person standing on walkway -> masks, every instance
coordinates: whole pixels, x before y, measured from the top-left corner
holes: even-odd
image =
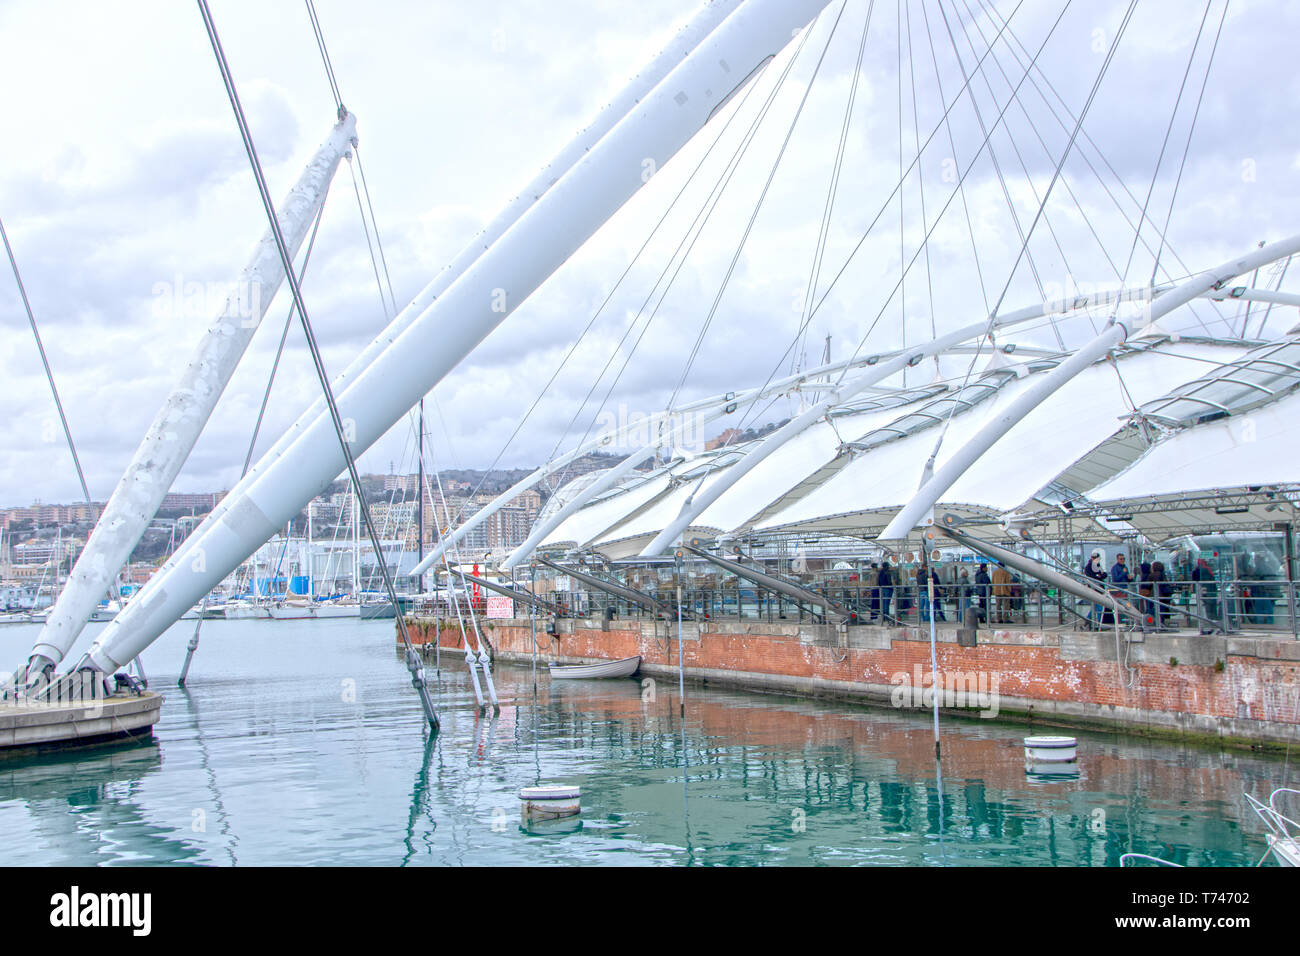
[[[1172,583],[1168,580],[1163,563],[1157,561],[1152,566],[1152,581],[1154,596],[1157,600],[1156,617],[1160,627],[1164,629],[1167,625],[1170,613],[1169,603],[1172,598]]]
[[[936,568],[931,566],[930,573],[931,581],[933,585],[934,594],[933,611],[936,621],[947,621],[943,607],[943,587],[940,577]]]
[[[890,614],[890,607],[893,590],[893,581],[888,561],[883,561],[878,572],[876,581],[879,598],[879,606],[881,622],[884,623],[888,621]]]
[[[1121,600],[1128,601],[1130,597],[1129,590],[1132,579],[1126,564],[1126,555],[1122,552],[1116,552],[1115,561],[1110,570],[1110,576],[1111,584],[1115,586],[1111,595]]]
[[[1130,584],[1132,579],[1126,564],[1126,557],[1124,553],[1120,552],[1115,554],[1115,561],[1110,570],[1110,579],[1112,584],[1125,588]]]
[[[1094,551],[1084,569],[1084,575],[1097,585],[1098,589],[1104,589],[1104,585],[1107,580],[1107,573],[1103,567],[1101,551]],[[1103,607],[1096,603],[1092,603],[1089,618],[1092,626],[1101,627]]]
[[[975,576],[976,593],[978,597],[981,621],[989,622],[989,604],[991,592],[991,580],[987,571],[987,565],[981,561]]]
[[[999,623],[1011,623],[1012,576],[1000,560],[993,570],[992,579],[996,618]]]
[[[1191,576],[1197,596],[1198,610],[1202,617],[1208,618],[1216,622],[1220,621],[1220,609],[1217,597],[1217,586],[1215,582],[1215,576],[1206,559],[1200,558],[1192,572]],[[1202,632],[1205,633],[1205,624],[1202,622]]]

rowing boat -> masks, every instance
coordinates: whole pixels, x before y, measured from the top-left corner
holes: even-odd
[[[640,655],[624,659],[589,664],[569,665],[549,664],[552,679],[622,678],[632,676],[638,668],[641,660]]]

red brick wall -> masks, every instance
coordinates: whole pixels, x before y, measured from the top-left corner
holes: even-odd
[[[1130,662],[1130,689],[1123,686],[1114,661],[1065,659],[1057,646],[985,643],[971,649],[941,642],[937,650],[939,672],[982,672],[997,676],[999,695],[1036,701],[1071,702],[1147,710],[1300,724],[1300,662],[1227,655],[1221,672],[1212,665]],[[916,664],[928,676],[930,669],[930,648],[928,640],[895,639],[887,650],[816,646],[802,642],[796,634],[733,634],[710,631],[706,622],[700,640],[683,641],[685,667],[759,673],[888,686],[897,674],[913,675]],[[620,628],[616,621],[608,631],[578,626],[557,638],[538,631],[538,654],[542,659],[573,658],[619,659],[639,654],[646,663],[677,667],[677,640],[644,636],[639,628]],[[498,651],[519,655],[532,654],[530,628],[495,621],[487,637]],[[444,647],[464,647],[460,627],[442,627],[441,642]],[[433,637],[418,621],[410,627],[413,641],[426,642]]]

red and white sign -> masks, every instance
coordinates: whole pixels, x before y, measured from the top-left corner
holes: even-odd
[[[502,595],[488,594],[486,601],[486,617],[490,619],[509,619],[514,617],[514,600]]]

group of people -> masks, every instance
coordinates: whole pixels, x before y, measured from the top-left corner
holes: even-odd
[[[968,567],[963,564],[952,583],[944,583],[936,567],[930,565],[928,582],[925,565],[918,565],[907,576],[907,586],[899,568],[884,561],[870,566],[866,580],[871,585],[868,621],[885,621],[904,616],[916,601],[921,620],[948,621],[944,605],[954,603],[958,620],[962,619],[967,608],[975,607],[982,622],[1010,623],[1013,613],[1022,606],[1023,598],[1019,582],[1000,561],[990,571],[989,564],[979,562],[972,577]],[[934,598],[932,607],[930,602],[931,584]]]
[[[1175,586],[1162,562],[1140,562],[1137,579],[1132,576],[1125,553],[1117,552],[1108,573],[1105,567],[1102,552],[1095,549],[1083,570],[1084,575],[1117,596],[1136,605],[1151,623],[1166,628],[1170,618]],[[1213,620],[1218,618],[1217,599],[1214,573],[1204,558],[1198,560],[1190,576],[1200,594],[1202,616]],[[1110,609],[1094,605],[1090,620],[1094,626],[1114,625]]]

